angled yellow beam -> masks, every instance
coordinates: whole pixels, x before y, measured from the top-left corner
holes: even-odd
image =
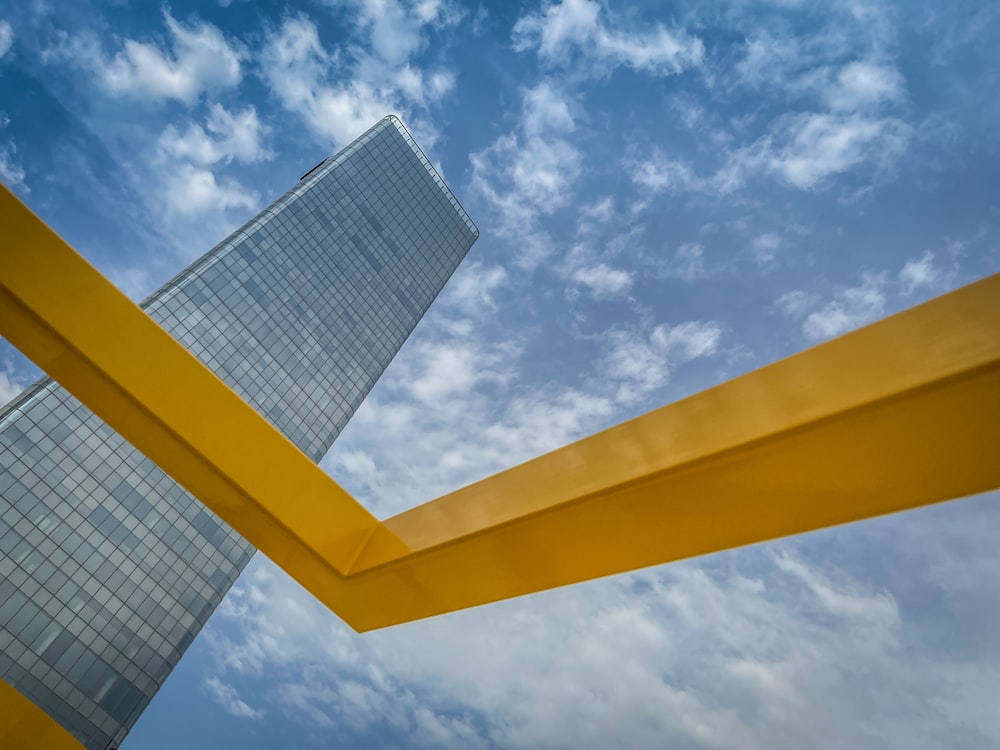
[[[77,741],[65,730],[38,707],[5,681],[0,679],[0,748],[22,750],[84,750],[83,745]]]
[[[8,193],[0,204],[0,332],[355,628],[367,630],[635,568],[828,526],[1000,487],[1000,275],[990,278],[561,449],[379,524],[195,359],[117,291]]]

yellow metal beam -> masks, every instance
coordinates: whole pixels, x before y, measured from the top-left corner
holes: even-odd
[[[393,591],[377,609],[362,615],[370,628],[584,580],[1000,488],[1000,276],[994,276],[913,309],[612,428],[386,520],[385,525],[413,551],[401,558],[374,542],[366,547],[348,579],[372,592]]]
[[[58,724],[51,719],[45,711],[38,707],[5,681],[0,680],[0,748],[15,750],[83,750],[83,746]]]
[[[7,192],[0,199],[0,332],[357,630],[368,630],[592,578],[1000,488],[1000,276],[995,276],[551,453],[379,523],[14,198]]]

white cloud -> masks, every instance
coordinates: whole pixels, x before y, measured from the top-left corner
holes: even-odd
[[[784,244],[782,238],[777,234],[773,232],[768,232],[758,236],[752,241],[751,248],[753,257],[756,263],[761,266],[766,266],[772,264],[776,259],[777,252]]]
[[[801,189],[812,189],[828,177],[848,170],[862,162],[882,163],[893,160],[906,148],[909,130],[901,121],[890,119],[875,120],[859,117],[841,117],[823,114],[807,114],[790,119],[778,137],[777,146],[764,157],[768,169],[795,187]]]
[[[397,110],[389,97],[363,81],[353,81],[339,89],[321,89],[315,92],[314,98],[308,104],[309,119],[314,128],[331,136],[337,143],[344,144],[361,133],[386,114]]]
[[[834,176],[854,171],[868,172],[876,176],[886,172],[906,150],[913,130],[906,123],[891,117],[875,118],[864,115],[807,112],[780,116],[769,127],[768,132],[749,145],[727,152],[720,167],[712,175],[697,175],[685,161],[669,158],[656,149],[648,160],[632,160],[628,165],[632,181],[649,192],[699,192],[719,196],[726,196],[744,187],[752,178],[773,177],[790,187],[802,190],[822,189]]]
[[[748,177],[758,174],[769,174],[792,187],[803,190],[819,189],[831,177],[864,166],[877,174],[892,165],[907,148],[911,128],[896,118],[872,118],[860,115],[841,115],[825,113],[803,113],[778,118],[769,133],[750,146],[732,153],[728,164],[713,178],[714,185],[724,192],[740,187]]]
[[[579,56],[600,68],[623,66],[639,71],[660,75],[677,74],[688,68],[700,66],[704,53],[702,41],[680,30],[669,30],[658,22],[643,30],[626,30],[618,26],[617,19],[592,0],[564,0],[549,4],[540,12],[526,15],[517,21],[512,32],[516,50],[537,49],[540,57],[548,63],[579,65]]]
[[[486,315],[478,319],[444,318],[418,329],[424,333],[408,343],[407,356],[397,361],[383,383],[391,398],[369,398],[352,420],[350,434],[343,435],[325,463],[333,474],[349,484],[372,506],[396,511],[481,477],[483,471],[496,471],[557,446],[567,436],[557,412],[576,409],[573,404],[558,404],[563,395],[532,391],[523,398],[501,399],[522,352],[510,341],[491,341],[477,329],[489,323]],[[406,480],[400,484],[397,462],[416,460]],[[372,466],[367,456],[387,450],[393,457]]]
[[[23,168],[16,159],[16,147],[12,140],[5,145],[0,146],[0,177],[9,187],[14,188],[18,187],[27,190],[24,180],[25,178],[25,172]]]
[[[633,181],[640,186],[654,193],[665,191],[676,192],[687,190],[698,185],[698,181],[689,165],[685,162],[668,158],[661,153],[658,149],[654,149],[653,156],[649,160],[632,162],[629,166]]]
[[[487,427],[484,434],[488,442],[503,450],[496,452],[496,470],[504,469],[522,461],[563,446],[593,431],[599,425],[603,425],[613,412],[613,401],[600,393],[590,392],[571,387],[550,387],[538,388],[536,393],[522,393],[510,403],[503,413],[503,419]]]
[[[630,252],[640,271],[640,276],[645,279],[676,279],[686,283],[692,283],[708,276],[715,271],[706,262],[705,248],[699,242],[683,242],[672,253],[666,247],[655,249],[644,249],[639,238],[644,231],[640,228],[634,228],[626,234],[618,237],[608,244],[614,246],[622,244],[626,252]]]
[[[482,318],[478,321],[439,319],[420,328],[380,385],[384,395],[367,398],[323,464],[329,472],[379,514],[395,512],[561,446],[605,425],[613,409],[606,384],[593,393],[569,386],[551,387],[521,381],[523,350],[512,340],[495,340],[481,330],[490,320]]]
[[[417,3],[401,3],[396,0],[353,0],[348,4],[356,10],[356,33],[364,39],[364,44],[351,50],[356,59],[355,77],[366,82],[374,88],[386,88],[385,82],[394,81],[398,92],[415,104],[424,105],[439,100],[453,88],[456,75],[448,69],[423,70],[410,62],[426,45],[425,27],[446,27],[457,24],[464,12],[451,3],[438,0],[423,0]]]
[[[472,165],[479,171],[476,177],[482,177],[484,165],[491,162],[493,167],[498,161],[502,177],[507,179],[510,185],[508,192],[494,194],[496,203],[507,203],[512,213],[526,212],[529,216],[538,213],[547,213],[568,204],[569,190],[579,174],[581,158],[579,151],[566,140],[555,136],[541,137],[531,135],[523,142],[511,137],[498,139],[489,149],[476,155]]]
[[[678,364],[714,354],[723,331],[717,322],[689,321],[673,326],[658,324],[647,336],[634,331],[617,330],[609,334],[609,351],[604,364],[604,376],[617,385],[615,400],[624,404],[632,403],[649,393],[666,385],[672,372]]]
[[[531,137],[572,132],[575,128],[576,124],[571,113],[571,101],[548,82],[544,81],[523,93],[521,127],[526,136]]]
[[[157,44],[125,39],[123,50],[108,61],[91,53],[90,65],[96,68],[103,85],[111,94],[151,99],[175,99],[191,103],[204,93],[234,86],[241,80],[241,52],[227,41],[218,28],[206,22],[195,22],[185,26],[174,19],[168,11],[164,11],[164,19],[170,34],[170,51]]]
[[[18,188],[28,193],[28,188],[24,182],[25,172],[23,168],[16,158],[17,147],[13,140],[9,140],[5,143],[0,144],[0,179],[11,188]],[[0,110],[0,129],[6,128],[11,119]]]
[[[888,4],[859,2],[825,6],[813,15],[808,27],[793,28],[785,17],[776,23],[769,19],[748,17],[744,55],[730,70],[718,70],[722,82],[739,87],[749,87],[767,96],[780,96],[791,102],[804,98],[822,102],[838,111],[849,111],[897,101],[902,93],[902,78],[891,63],[897,26],[890,17],[893,12]]]
[[[896,305],[913,303],[904,299],[920,292],[926,294],[944,292],[954,281],[956,273],[955,267],[946,267],[936,263],[934,253],[927,251],[920,256],[907,260],[895,277],[884,271],[863,273],[859,285],[838,289],[826,303],[818,295],[800,290],[789,291],[775,300],[774,307],[789,319],[802,321],[802,332],[809,341],[820,341],[836,336],[877,320],[887,315],[891,299]]]
[[[587,0],[566,0],[568,1],[548,4],[543,13],[531,14],[518,20],[514,28],[515,45],[519,50],[537,46],[541,55],[548,57],[556,57],[565,53],[568,48],[591,36],[598,27],[598,16],[601,10],[598,3]]]
[[[260,199],[257,193],[249,190],[234,179],[225,178],[219,181],[211,170],[188,164],[179,164],[164,179],[164,189],[167,206],[173,212],[189,216],[223,212],[233,209],[251,210],[259,205]]]
[[[171,235],[183,237],[184,230],[189,229],[200,237],[199,244],[207,241],[205,234],[220,236],[231,230],[233,223],[246,218],[247,213],[261,205],[260,195],[233,177],[223,174],[224,167],[234,161],[248,163],[271,159],[273,154],[263,143],[270,129],[261,123],[253,106],[231,111],[217,103],[212,103],[203,124],[189,121],[184,129],[169,124],[160,135],[147,166],[152,175],[145,185],[154,187],[146,199],[156,205],[158,214],[165,208]],[[135,277],[135,271],[124,270],[122,280],[128,288],[146,288],[146,279]],[[180,247],[189,246],[190,242],[181,241]]]
[[[365,56],[370,52],[372,57],[389,66],[400,65],[422,49],[427,44],[422,32],[424,26],[447,27],[457,24],[464,15],[464,11],[447,0],[420,0],[416,2],[400,2],[396,0],[348,0],[345,4],[357,13],[354,21],[356,29],[366,40],[366,51],[357,53]]]
[[[205,685],[214,700],[228,713],[236,717],[254,719],[260,718],[266,713],[262,710],[252,708],[240,698],[238,692],[230,685],[223,683],[218,677],[212,676],[205,681]]]
[[[205,127],[191,122],[182,134],[173,126],[168,126],[158,139],[158,146],[170,159],[183,159],[199,165],[210,165],[219,162],[227,163],[233,159],[243,162],[252,162],[269,159],[274,155],[261,142],[270,129],[261,124],[253,105],[232,114],[217,102],[210,106]]]
[[[611,267],[604,263],[598,263],[594,265],[589,265],[578,268],[572,273],[572,279],[586,287],[597,297],[608,297],[622,294],[630,288],[632,283],[632,274],[625,270]]]
[[[563,263],[555,267],[556,272],[569,284],[568,296],[572,299],[579,295],[581,288],[597,299],[620,296],[629,290],[633,281],[633,272],[611,265],[608,261],[621,252],[620,248],[616,247],[617,240],[605,244],[600,254],[593,252],[586,243],[577,244],[567,254]]]
[[[715,353],[722,331],[719,325],[714,322],[689,321],[673,326],[659,325],[652,331],[651,342],[668,357],[672,363],[680,363],[711,355]]]
[[[837,75],[835,82],[824,94],[827,105],[834,111],[851,112],[876,106],[888,101],[896,101],[903,96],[903,78],[895,68],[856,60],[844,66]]]
[[[500,136],[487,148],[471,155],[473,185],[498,213],[498,231],[509,236],[525,237],[530,234],[536,218],[554,211],[568,204],[573,194],[573,187],[581,172],[582,156],[566,137],[577,127],[572,114],[573,102],[546,80],[523,93],[521,120],[517,131]],[[522,254],[522,259],[530,256],[535,263],[540,258],[534,253]]]
[[[808,190],[821,189],[838,176],[850,172],[882,178],[908,147],[914,128],[903,119],[898,105],[905,99],[905,79],[891,61],[892,27],[882,4],[854,3],[829,8],[817,14],[813,30],[788,33],[784,23],[768,24],[750,20],[744,57],[729,69],[718,70],[721,85],[753,89],[754,95],[776,102],[785,113],[772,120],[753,141],[729,150],[716,172],[692,183],[692,188],[724,196],[744,187],[750,180],[768,175],[795,189]]]
[[[0,369],[0,406],[4,405],[16,396],[24,389],[25,385],[19,382],[9,373],[4,370]]]
[[[818,301],[815,295],[812,295],[801,290],[793,290],[782,295],[776,300],[775,305],[785,316],[792,318],[800,318],[817,305]]]
[[[454,88],[456,78],[454,73],[450,71],[437,71],[426,74],[422,71],[407,64],[401,67],[393,75],[396,86],[405,97],[414,102],[426,103],[439,101]]]
[[[918,259],[914,258],[907,261],[899,273],[898,278],[902,288],[902,294],[909,295],[922,288],[933,289],[938,286],[946,275],[946,272],[935,264],[933,253],[927,251]]]
[[[777,37],[765,30],[761,30],[746,40],[745,56],[732,69],[742,84],[755,88],[766,86],[771,87],[788,85],[788,79],[792,70],[803,63],[804,53],[801,47],[801,40],[795,36]]]
[[[686,282],[692,282],[707,275],[704,260],[704,249],[699,243],[684,243],[675,251],[666,269],[666,274]]]
[[[615,214],[615,202],[610,196],[606,196],[594,202],[581,208],[581,216],[586,219],[599,222],[606,222],[613,218]]]
[[[487,266],[481,262],[466,261],[461,266],[445,288],[441,301],[442,304],[456,306],[465,316],[477,316],[496,309],[497,305],[493,298],[493,293],[508,283],[508,273],[502,266]]]
[[[819,574],[801,562],[786,555],[781,555],[774,560],[778,568],[793,575],[805,584],[826,611],[838,617],[877,626],[877,630],[892,634],[900,628],[901,622],[898,605],[892,597],[882,593],[853,592],[842,590],[838,590]]]
[[[424,2],[414,6],[400,4],[394,0],[358,0],[347,4],[354,13],[354,34],[362,43],[339,47],[331,52],[324,47],[314,23],[304,15],[286,18],[279,28],[269,33],[261,56],[261,68],[265,81],[285,108],[301,116],[310,130],[320,138],[343,146],[387,113],[399,113],[409,117],[414,107],[422,108],[441,100],[455,85],[455,73],[447,68],[423,69],[410,62],[426,44],[425,26],[453,24],[460,15],[448,3]],[[438,133],[429,121],[417,118],[409,123],[425,146],[433,145]]]
[[[2,59],[11,49],[13,42],[13,30],[9,22],[0,19],[0,59]]]
[[[425,345],[421,352],[423,360],[421,374],[410,383],[410,391],[417,401],[427,404],[440,404],[451,398],[470,391],[478,379],[486,374],[488,366],[481,351],[472,347],[442,342]]]
[[[860,285],[842,289],[836,292],[833,299],[816,309],[820,303],[815,296],[799,291],[786,293],[776,301],[776,306],[786,315],[793,318],[803,318],[802,331],[806,338],[812,341],[825,340],[854,329],[883,317],[886,309],[886,273],[864,273]]]
[[[913,132],[912,127],[900,119],[863,110],[862,104],[874,102],[881,96],[876,84],[871,82],[833,93],[844,110],[790,113],[774,118],[763,134],[747,145],[721,152],[721,164],[713,173],[699,174],[684,160],[669,157],[655,147],[650,158],[629,160],[626,164],[633,182],[642,189],[654,194],[661,192],[696,192],[719,196],[729,195],[746,186],[749,181],[765,177],[772,177],[790,187],[801,190],[820,190],[836,176],[850,172],[868,174],[876,179],[887,173],[908,148]],[[850,79],[863,79],[872,69],[865,72],[853,72]]]
[[[261,54],[261,63],[265,79],[273,92],[285,108],[302,116],[311,131],[342,146],[356,137],[384,115],[398,110],[391,99],[362,80],[349,80],[337,87],[326,85],[328,71],[337,59],[324,50],[314,23],[303,17],[287,18],[280,28],[269,36],[265,47]]]
[[[951,262],[956,263],[968,255],[971,249],[981,242],[988,236],[988,232],[984,226],[981,226],[968,236],[957,238],[947,237],[945,241],[945,245],[943,253]]]
[[[421,45],[419,25],[413,22],[404,6],[394,0],[361,0],[355,4],[358,11],[358,24],[367,30],[372,52],[387,63],[398,64],[409,58]],[[437,15],[437,11],[431,10],[430,17],[424,22],[432,20]],[[425,3],[423,8],[430,8],[429,4]]]

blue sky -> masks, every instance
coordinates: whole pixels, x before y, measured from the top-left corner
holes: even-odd
[[[974,2],[807,2],[602,3],[589,0],[480,4],[423,0],[173,3],[0,1],[0,178],[130,296],[142,298],[387,112],[399,113],[481,227],[481,239],[322,465],[380,517],[401,510],[550,449],[1000,270],[1000,5]],[[357,636],[259,554],[123,745],[124,750],[233,747],[568,748],[1000,747],[1000,555],[995,540],[1000,514],[995,494],[626,575]],[[0,341],[0,401],[27,385],[38,371]]]

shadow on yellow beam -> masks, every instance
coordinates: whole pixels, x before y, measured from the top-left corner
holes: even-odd
[[[0,332],[4,336],[357,630],[373,629],[584,580],[1000,488],[1000,276],[995,276],[572,444],[394,517],[381,523],[89,265],[6,190],[0,198]]]

